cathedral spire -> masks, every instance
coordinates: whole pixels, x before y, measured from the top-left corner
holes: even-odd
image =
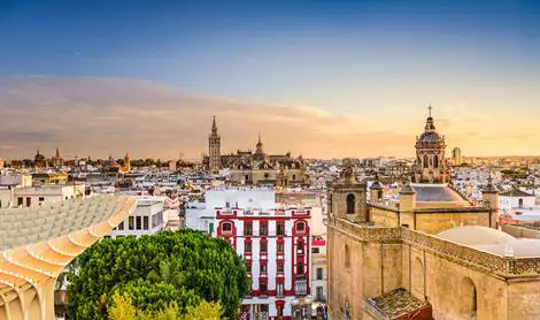
[[[215,115],[213,115],[213,120],[211,130],[212,134],[217,134],[217,130],[216,119]]]

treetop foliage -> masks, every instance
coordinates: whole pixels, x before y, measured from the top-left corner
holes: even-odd
[[[78,319],[107,319],[108,309],[115,304],[115,297],[128,297],[135,307],[145,312],[155,313],[165,310],[170,311],[172,302],[179,315],[184,315],[206,301],[220,303],[222,317],[233,318],[237,311],[241,300],[249,291],[249,280],[242,260],[224,239],[212,238],[198,231],[182,230],[177,232],[165,231],[153,236],[129,237],[106,239],[94,245],[81,254],[72,265],[68,278],[71,283],[68,289],[68,311],[71,318]]]

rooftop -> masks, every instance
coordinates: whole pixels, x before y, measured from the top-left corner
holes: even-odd
[[[393,319],[398,316],[414,312],[421,308],[428,306],[428,302],[420,300],[412,295],[404,288],[398,288],[379,296],[368,300],[370,304],[374,305],[377,309],[385,314],[389,319]]]
[[[540,257],[540,239],[516,238],[502,231],[486,227],[476,226],[464,226],[446,230],[436,235],[437,237],[493,254],[500,256],[511,256],[519,258],[527,258]]]

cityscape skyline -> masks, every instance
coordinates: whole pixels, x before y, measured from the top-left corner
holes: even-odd
[[[540,154],[539,133],[534,128],[540,116],[540,23],[540,6],[534,1],[447,2],[441,1],[420,1],[409,4],[393,1],[248,3],[234,1],[225,6],[216,2],[185,2],[158,6],[135,1],[129,6],[99,1],[75,6],[60,2],[45,5],[39,1],[3,2],[0,6],[0,41],[10,50],[0,50],[0,106],[5,124],[0,131],[0,158],[31,157],[36,149],[51,150],[58,146],[69,155],[106,157],[110,154],[130,153],[144,157],[174,158],[180,149],[187,158],[199,158],[205,147],[212,115],[216,114],[223,139],[223,154],[254,147],[259,131],[269,152],[298,154],[319,158],[381,156],[411,156],[415,136],[421,132],[429,104],[433,105],[437,128],[448,137],[449,149],[459,145],[466,155],[484,156]],[[287,151],[279,144],[287,140]]]

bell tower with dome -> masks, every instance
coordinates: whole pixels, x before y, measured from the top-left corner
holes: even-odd
[[[445,161],[445,151],[446,147],[445,138],[438,133],[434,124],[434,120],[432,116],[432,107],[429,105],[429,115],[426,121],[425,130],[416,140],[416,159],[414,169],[414,183],[449,183],[448,170]]]

